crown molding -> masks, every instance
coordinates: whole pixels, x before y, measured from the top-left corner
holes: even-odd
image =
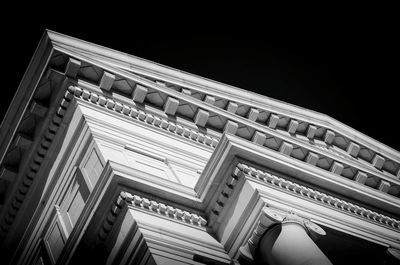
[[[98,63],[108,65],[124,73],[135,73],[192,89],[201,92],[223,98],[260,109],[266,109],[299,120],[303,120],[322,127],[326,127],[333,130],[366,147],[374,150],[400,163],[400,156],[398,151],[346,125],[327,115],[310,110],[288,103],[277,100],[239,88],[192,74],[118,51],[98,45],[52,31],[47,31],[50,40],[52,41],[54,48],[70,55],[90,59]]]

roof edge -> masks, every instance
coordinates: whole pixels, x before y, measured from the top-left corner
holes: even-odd
[[[86,41],[50,30],[45,31],[55,47],[59,46],[68,49],[88,55],[94,56],[98,60],[102,62],[111,64],[125,71],[132,71],[139,70],[159,76],[171,76],[176,80],[209,90],[208,92],[215,93],[235,101],[261,108],[268,106],[281,111],[282,114],[291,115],[296,112],[301,113],[301,116],[318,125],[330,128],[364,145],[364,146],[386,154],[395,160],[400,161],[400,152],[393,148],[351,127],[326,114],[315,111],[253,92],[196,75],[155,62]]]

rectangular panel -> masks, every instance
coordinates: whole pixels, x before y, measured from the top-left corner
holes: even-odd
[[[198,172],[193,169],[191,169],[185,168],[180,165],[173,164],[171,163],[170,165],[174,170],[176,173],[180,183],[188,187],[190,187],[194,188],[194,187],[197,182],[200,175]]]
[[[85,205],[85,201],[81,194],[80,190],[78,190],[70,205],[67,210],[69,217],[73,226],[74,226]]]
[[[55,262],[56,262],[65,244],[65,242],[62,236],[61,228],[60,227],[58,223],[59,222],[55,222],[53,227],[49,235],[48,236],[47,244],[49,248],[50,252],[50,255],[54,263]]]
[[[101,161],[95,149],[93,149],[84,167],[85,170],[89,178],[90,183],[92,187],[93,188],[96,184],[103,169],[103,167],[101,163]]]

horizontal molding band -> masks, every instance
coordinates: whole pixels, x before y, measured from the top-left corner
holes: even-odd
[[[372,221],[398,231],[400,231],[400,221],[376,212],[346,201],[334,197],[307,187],[298,184],[280,177],[274,175],[270,173],[259,170],[242,163],[239,163],[236,168],[233,174],[238,177],[245,175],[259,180],[266,184],[271,185],[305,198],[309,199],[351,214],[357,217]]]

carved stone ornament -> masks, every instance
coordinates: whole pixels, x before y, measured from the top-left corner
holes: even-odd
[[[309,220],[299,216],[293,211],[288,212],[286,213],[277,211],[268,207],[264,207],[261,215],[258,222],[246,244],[239,249],[240,253],[243,258],[249,261],[253,261],[260,241],[264,234],[270,229],[279,224],[292,223],[296,223],[302,226],[310,237],[310,238],[314,240],[320,236],[326,235],[325,231],[318,225]]]

